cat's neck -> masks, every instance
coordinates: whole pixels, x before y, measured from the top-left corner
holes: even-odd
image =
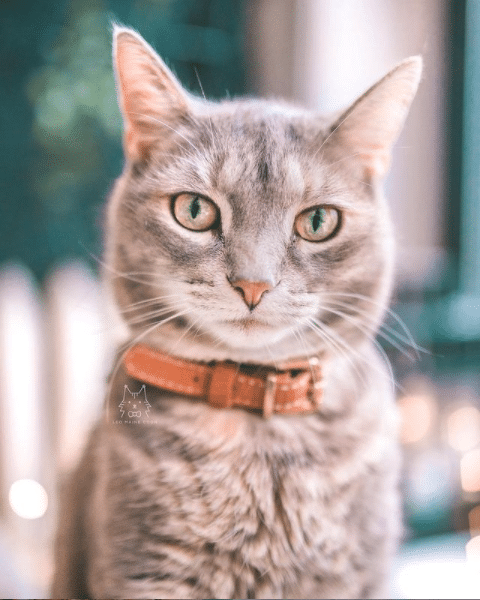
[[[177,356],[191,361],[206,362],[217,361],[215,362],[230,361],[243,364],[255,364],[275,367],[278,363],[307,359],[313,356],[323,356],[320,351],[312,348],[309,353],[306,349],[293,347],[286,341],[268,347],[236,348],[211,340],[186,336],[181,339],[151,334],[142,338],[142,343],[173,356]]]

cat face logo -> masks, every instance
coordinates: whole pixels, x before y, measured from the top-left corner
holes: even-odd
[[[119,405],[121,419],[127,413],[128,418],[137,420],[142,419],[147,419],[149,416],[149,411],[151,406],[146,397],[146,389],[144,384],[137,392],[132,392],[127,385],[124,385],[124,392],[122,401]]]

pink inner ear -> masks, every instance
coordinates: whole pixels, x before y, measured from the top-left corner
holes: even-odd
[[[128,158],[134,162],[143,161],[147,159],[149,154],[148,144],[142,143],[142,138],[138,136],[130,125],[125,125],[124,142],[124,151]]]
[[[149,151],[148,129],[146,122],[150,113],[155,112],[154,108],[155,100],[149,92],[151,81],[155,76],[154,69],[147,63],[148,59],[152,60],[147,53],[140,50],[137,42],[121,41],[119,38],[116,56],[116,63],[121,101],[120,103],[124,121],[124,150],[129,159],[134,161],[147,159]]]
[[[388,144],[373,144],[367,145],[363,144],[363,149],[359,144],[360,150],[357,155],[358,160],[362,162],[364,166],[364,173],[366,178],[384,177],[387,173],[389,169],[391,160],[391,155]]]
[[[131,161],[144,160],[148,157],[161,134],[162,124],[170,121],[186,110],[186,101],[180,86],[167,68],[148,45],[131,33],[122,33],[118,35],[115,57],[120,106],[124,122],[124,152]]]
[[[150,154],[153,146],[154,137],[153,132],[148,136],[145,131],[141,131],[142,128],[133,123],[125,116],[125,130],[123,139],[124,145],[124,151],[128,158],[134,162],[146,160]]]
[[[421,60],[416,56],[401,63],[357,100],[347,112],[332,135],[333,140],[337,139],[341,145],[350,151],[354,161],[361,166],[366,177],[371,178],[376,177],[381,178],[385,176],[389,167],[391,150],[400,133],[411,102],[414,96],[419,82],[421,71]]]
[[[365,165],[364,172],[366,178],[371,179],[385,176],[389,169],[391,160],[390,159],[390,153],[386,151],[382,152],[368,153],[361,153],[359,157]]]

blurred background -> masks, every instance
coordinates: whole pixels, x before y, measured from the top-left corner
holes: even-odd
[[[103,201],[122,167],[120,115],[117,109],[111,63],[111,20],[132,26],[167,60],[187,88],[200,94],[199,79],[207,96],[217,98],[248,93],[286,98],[325,112],[343,108],[400,60],[412,54],[424,54],[425,74],[405,129],[397,145],[387,186],[398,238],[397,285],[393,308],[380,339],[391,361],[398,380],[398,401],[403,414],[405,541],[393,577],[394,594],[400,598],[480,598],[480,274],[480,0],[43,0],[3,0],[0,5],[0,174],[1,197],[0,246],[0,597],[45,597],[52,572],[51,551],[60,476],[76,462],[91,424],[100,411],[111,349],[111,328],[104,316],[98,274],[102,253]],[[406,329],[422,349],[416,353]]]

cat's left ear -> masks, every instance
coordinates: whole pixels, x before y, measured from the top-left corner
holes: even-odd
[[[422,57],[414,56],[403,61],[360,97],[333,125],[330,134],[324,142],[342,148],[356,165],[360,167],[366,179],[381,178],[388,172],[391,150],[401,131],[411,103],[417,90],[422,70]]]
[[[146,159],[163,135],[172,131],[175,122],[188,112],[188,101],[187,94],[173,74],[157,54],[138,33],[129,28],[114,26],[113,59],[116,78],[118,99],[124,122],[124,149],[126,157],[134,162]]]

